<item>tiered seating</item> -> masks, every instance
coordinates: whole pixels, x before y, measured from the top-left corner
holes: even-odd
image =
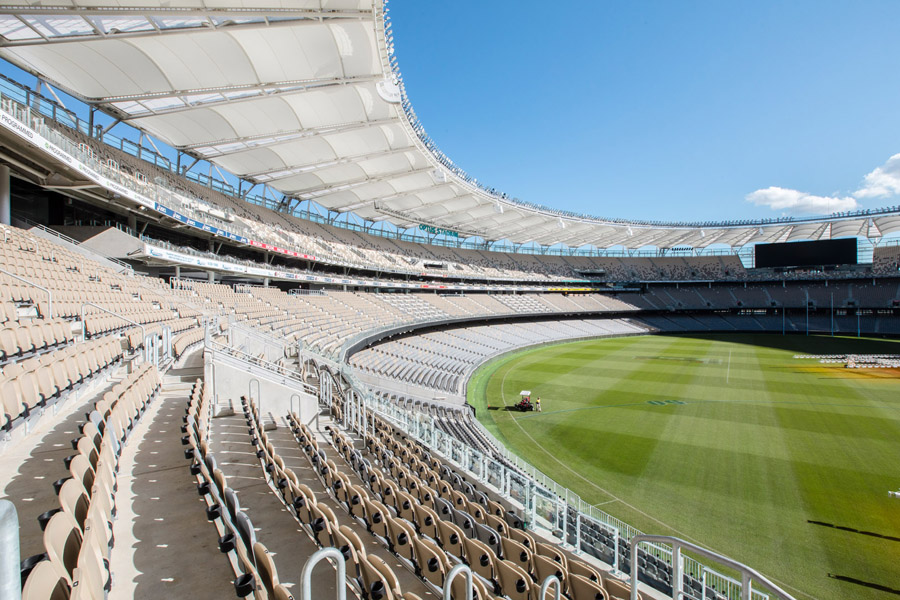
[[[460,386],[471,370],[490,356],[519,347],[559,340],[595,336],[641,333],[647,330],[623,320],[605,319],[488,325],[444,330],[380,343],[350,356],[350,364],[364,371],[417,386],[453,393],[461,393]]]
[[[331,478],[343,505],[378,538],[391,546],[400,559],[421,574],[435,588],[441,588],[451,567],[460,562],[468,564],[475,574],[475,593],[478,598],[506,597],[515,600],[536,599],[540,583],[551,574],[561,579],[564,594],[573,600],[618,597],[623,590],[630,595],[630,589],[554,545],[542,542],[520,528],[521,522],[512,511],[419,446],[396,435],[390,426],[375,417],[372,422],[376,434],[366,438],[366,455],[359,452],[348,437],[332,429],[332,444],[352,471],[360,476],[365,485],[347,485],[340,468],[330,462],[323,469]],[[301,443],[309,441],[309,436],[300,426]]]
[[[184,355],[185,352],[191,347],[203,341],[204,339],[204,330],[197,328],[182,333],[175,337],[172,342],[172,351],[176,360]]]
[[[28,319],[21,321],[7,321],[6,325],[0,331],[0,361],[8,361],[24,358],[71,343],[74,339],[70,323],[61,319]]]
[[[214,456],[209,450],[208,441],[211,407],[208,394],[201,380],[196,380],[186,409],[183,444],[190,446],[185,452],[185,457],[191,460],[191,474],[196,478],[198,491],[207,503],[206,516],[217,528],[219,550],[227,556],[237,577],[234,582],[235,591],[240,598],[249,596],[257,600],[288,600],[294,597],[279,581],[277,571],[266,547],[257,540],[256,532],[247,515],[240,510],[240,503],[234,491],[227,486],[224,474],[218,467]]]
[[[118,458],[134,424],[154,397],[159,387],[159,375],[154,366],[145,364],[116,386],[99,401],[82,425],[80,437],[72,441],[77,454],[65,459],[71,475],[54,483],[60,506],[41,515],[40,520],[44,533],[45,554],[34,556],[23,562],[23,600],[43,600],[47,598],[103,598],[110,587],[109,554],[113,546],[112,523],[116,513]]]
[[[22,423],[34,414],[50,407],[70,392],[77,389],[92,376],[100,374],[119,363],[123,355],[121,344],[116,338],[107,337],[93,340],[77,346],[69,345],[59,350],[5,365],[0,380],[0,397],[3,407],[2,428],[8,431]]]

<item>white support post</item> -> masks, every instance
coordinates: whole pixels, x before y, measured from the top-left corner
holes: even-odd
[[[575,546],[573,550],[574,554],[579,554],[581,551],[581,531],[582,515],[580,510],[576,512],[575,535]]]
[[[10,500],[0,500],[0,598],[12,600],[21,600],[20,552],[19,535],[19,523],[16,508]]]
[[[537,498],[536,485],[534,481],[529,479],[529,486],[532,490],[532,500],[530,508],[530,522],[535,524],[537,515]]]
[[[0,167],[0,224],[9,226],[11,223],[11,205],[10,182],[10,168],[3,163]]]

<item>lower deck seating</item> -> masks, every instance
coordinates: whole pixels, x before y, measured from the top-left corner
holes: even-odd
[[[118,459],[132,429],[156,394],[160,385],[159,374],[154,366],[145,363],[98,401],[81,426],[80,436],[72,441],[76,453],[65,460],[71,475],[53,483],[60,505],[38,517],[44,533],[44,553],[26,559],[22,564],[23,600],[44,600],[52,598],[102,599],[110,588],[109,557],[114,545],[112,522],[116,515]]]
[[[417,386],[455,394],[462,393],[462,386],[470,372],[489,357],[515,348],[561,340],[585,337],[645,333],[647,329],[623,319],[579,319],[555,321],[485,325],[443,330],[379,343],[354,354],[350,357],[350,364],[369,373]]]
[[[118,338],[106,337],[89,341],[82,344],[66,346],[59,350],[18,362],[6,364],[0,377],[0,399],[3,411],[3,427],[7,432],[38,411],[46,408],[99,373],[119,363],[124,355]]]

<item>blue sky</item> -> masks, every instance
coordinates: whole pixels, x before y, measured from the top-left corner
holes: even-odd
[[[898,74],[900,2],[592,2],[566,3],[392,0],[389,5],[399,62],[412,104],[429,134],[458,165],[483,182],[524,200],[597,215],[646,219],[724,219],[817,213],[900,204],[900,155],[900,119],[900,78]]]

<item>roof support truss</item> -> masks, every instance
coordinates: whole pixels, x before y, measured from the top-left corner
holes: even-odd
[[[365,75],[361,76],[333,77],[317,79],[259,83],[155,92],[137,95],[114,96],[105,98],[86,98],[87,103],[107,105],[113,104],[110,108],[119,112],[125,113],[125,118],[131,120],[149,116],[161,116],[198,108],[206,108],[227,103],[231,104],[266,97],[306,92],[311,90],[379,81],[384,78],[380,75]],[[146,112],[129,113],[114,105],[120,103],[140,102],[151,100],[156,101],[168,98],[177,99],[183,104],[154,110],[146,108]],[[203,100],[192,100],[191,96],[203,96]],[[206,98],[217,94],[222,96],[214,99]],[[242,93],[234,98],[227,95],[236,93]]]
[[[267,15],[234,15],[244,22],[235,22],[224,13],[207,14],[205,19],[201,13],[193,14],[181,12],[174,14],[123,14],[116,11],[83,11],[54,14],[54,9],[49,13],[43,10],[30,14],[27,9],[11,13],[8,7],[0,7],[0,16],[12,14],[40,37],[12,40],[0,39],[0,47],[17,47],[78,42],[86,42],[99,39],[114,39],[118,40],[152,36],[179,34],[207,30],[245,30],[267,27],[297,26],[303,24],[319,24],[324,21],[353,19],[358,20],[360,16],[319,17],[312,13],[308,16],[291,15],[277,20],[270,20]],[[93,33],[62,33],[48,35],[35,25],[31,20],[48,16],[58,18],[69,17],[76,22],[86,24]],[[147,23],[145,27],[135,27],[127,31],[120,31],[113,27],[105,30],[99,26],[97,18],[111,19],[117,16],[132,19],[136,17],[145,19]],[[193,18],[195,22],[172,26],[161,25],[160,18]]]

